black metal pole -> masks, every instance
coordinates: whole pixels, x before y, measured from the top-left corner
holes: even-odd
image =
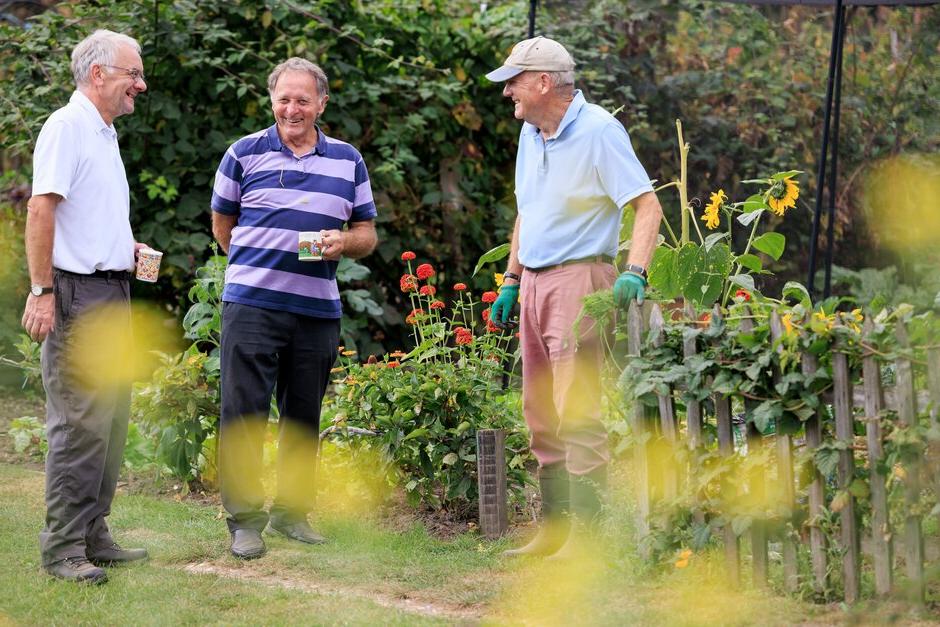
[[[528,37],[530,39],[535,36],[535,28],[536,12],[538,0],[530,0],[529,7]]]
[[[838,40],[841,28],[842,6],[842,0],[836,0],[835,22],[832,37],[826,98],[824,112],[824,121],[822,142],[816,180],[817,184],[815,203],[815,208],[810,247],[810,255],[807,282],[808,291],[812,296],[814,289],[814,283],[817,261],[819,228],[822,208],[822,201],[829,141],[831,114],[833,99],[835,72],[838,50]]]
[[[834,225],[836,217],[837,181],[840,123],[842,74],[844,41],[847,23],[846,7],[842,6],[841,11],[836,69],[834,104],[834,113],[832,133],[831,162],[831,167],[828,187],[829,215],[827,226],[827,240],[825,278],[823,294],[823,298],[829,298],[831,291],[831,274],[834,252]]]

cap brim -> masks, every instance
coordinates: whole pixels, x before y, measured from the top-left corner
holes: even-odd
[[[502,82],[510,79],[525,71],[521,68],[505,65],[485,75],[486,78],[492,82]]]

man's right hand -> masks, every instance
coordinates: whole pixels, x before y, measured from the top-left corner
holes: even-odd
[[[503,284],[496,300],[493,304],[490,313],[490,319],[496,325],[502,328],[507,328],[510,323],[510,317],[519,296],[519,285],[511,285]]]
[[[31,294],[27,297],[24,313],[21,322],[23,327],[33,340],[39,342],[43,341],[52,329],[55,321],[55,296],[51,292],[37,297]]]

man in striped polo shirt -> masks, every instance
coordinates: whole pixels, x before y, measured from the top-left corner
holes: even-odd
[[[377,242],[374,220],[376,212],[366,165],[355,147],[325,135],[316,124],[328,100],[328,79],[320,67],[296,56],[276,66],[267,79],[276,124],[236,141],[226,152],[217,171],[211,203],[214,235],[229,257],[223,296],[221,355],[221,406],[219,456],[221,493],[232,538],[231,553],[244,560],[262,556],[266,549],[260,533],[266,526],[292,539],[312,544],[325,541],[308,525],[307,516],[312,509],[321,402],[338,349],[342,310],[335,274],[340,257],[360,258],[372,252]],[[277,491],[269,514],[264,509],[265,497],[261,479],[263,445],[271,398],[276,391],[280,420],[277,468]],[[299,258],[300,233],[320,232],[322,260],[309,261]]]

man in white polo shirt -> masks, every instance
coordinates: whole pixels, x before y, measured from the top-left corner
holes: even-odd
[[[569,531],[571,518],[580,523],[572,529],[582,530],[597,518],[606,489],[609,456],[607,434],[600,415],[600,374],[604,356],[601,336],[605,331],[585,319],[577,339],[571,331],[586,295],[613,286],[615,299],[622,308],[644,297],[646,269],[654,251],[662,213],[648,176],[635,154],[624,126],[602,108],[586,102],[580,90],[574,90],[574,61],[562,44],[543,36],[517,43],[503,65],[486,76],[491,82],[506,82],[502,94],[513,101],[515,118],[524,121],[520,134],[515,177],[518,210],[505,280],[490,315],[496,324],[506,324],[521,293],[521,341],[523,372],[523,410],[531,435],[531,449],[538,462],[544,523],[530,544],[507,554],[571,557],[584,534]],[[615,266],[623,207],[630,202],[636,211],[626,270],[618,276]]]
[[[46,524],[39,537],[43,567],[53,576],[71,581],[102,583],[108,578],[100,566],[146,558],[145,549],[124,549],[116,544],[105,521],[113,499],[127,435],[130,398],[129,384],[106,380],[95,368],[74,367],[72,346],[77,322],[106,307],[109,312],[108,324],[94,327],[103,335],[94,337],[97,356],[106,360],[120,338],[127,339],[130,321],[129,286],[137,250],[146,246],[135,242],[129,220],[129,189],[112,120],[133,112],[137,95],[146,90],[138,42],[125,35],[99,29],[76,46],[71,55],[71,68],[77,88],[67,105],[54,112],[43,125],[34,151],[32,196],[29,202],[25,239],[31,284],[21,324],[35,341],[42,341],[42,375],[47,399]]]

